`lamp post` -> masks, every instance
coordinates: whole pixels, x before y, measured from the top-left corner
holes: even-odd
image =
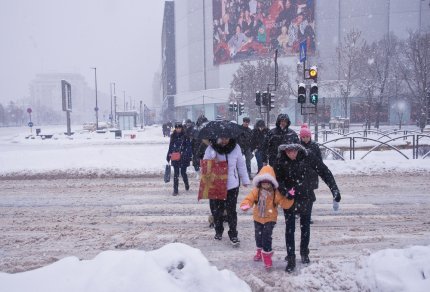
[[[405,111],[406,105],[404,101],[398,101],[397,104],[397,110],[399,121],[399,130],[401,130],[403,120],[403,116]]]
[[[110,111],[110,120],[112,125],[113,121],[113,101],[112,88],[112,84],[114,88],[114,96],[115,94],[115,82],[111,82],[110,85],[110,108],[111,106]]]
[[[95,74],[95,92],[96,104],[94,110],[95,110],[96,118],[96,130],[98,130],[99,129],[98,124],[98,110],[99,110],[98,106],[97,89],[97,72],[96,74],[97,70],[96,67],[92,67],[91,69],[93,69]]]
[[[126,110],[126,102],[125,91],[123,91],[123,103],[124,101],[123,108],[124,113]]]

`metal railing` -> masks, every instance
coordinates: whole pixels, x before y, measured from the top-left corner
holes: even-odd
[[[389,133],[378,131],[369,130],[365,130],[363,134],[361,131],[352,132],[347,134],[339,133],[342,137],[337,138],[327,141],[327,136],[325,138],[323,143],[318,143],[320,147],[326,149],[335,155],[340,159],[345,160],[344,156],[336,151],[336,147],[330,147],[326,145],[328,144],[342,140],[349,140],[349,147],[347,147],[349,152],[350,160],[355,159],[355,155],[357,150],[356,144],[356,140],[363,140],[363,142],[370,140],[378,144],[371,148],[360,158],[363,159],[367,156],[372,152],[377,151],[383,146],[387,147],[391,150],[395,151],[407,159],[411,159],[407,155],[402,152],[399,148],[394,145],[390,145],[391,142],[401,139],[408,140],[408,138],[412,138],[412,159],[418,159],[419,154],[418,152],[420,145],[420,139],[425,138],[430,138],[430,135],[422,134],[423,133],[415,134],[419,132],[415,131],[403,131],[404,135],[392,138],[389,136],[398,133],[398,131],[390,132]],[[368,137],[368,132],[373,132],[382,135],[376,139]],[[430,157],[430,150],[422,155],[422,160],[428,156]],[[364,136],[356,136],[348,137],[349,135],[358,133]],[[385,137],[390,139],[386,141],[381,141],[379,140]],[[328,131],[323,131],[323,135],[328,135],[325,133]]]

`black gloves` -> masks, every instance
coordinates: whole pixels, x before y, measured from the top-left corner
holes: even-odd
[[[339,202],[340,202],[341,198],[340,192],[338,190],[334,190],[333,192],[332,190],[332,196],[333,194],[334,201]]]

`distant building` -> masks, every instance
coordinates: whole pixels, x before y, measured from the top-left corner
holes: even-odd
[[[70,73],[49,73],[47,74],[38,74],[30,84],[30,104],[33,110],[33,118],[36,123],[66,123],[66,116],[62,109],[62,103],[61,80],[65,80],[71,84],[72,90],[72,103],[71,122],[74,124],[95,121],[95,90],[89,87],[82,75]],[[99,108],[110,109],[110,97],[102,93],[98,92],[98,102]],[[110,112],[104,111],[99,111],[99,121],[107,121]]]

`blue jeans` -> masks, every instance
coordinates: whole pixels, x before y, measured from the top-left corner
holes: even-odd
[[[274,227],[276,224],[276,222],[268,222],[264,224],[254,221],[255,231],[255,239],[257,248],[261,248],[266,252],[271,252],[272,250],[272,234]]]
[[[260,171],[263,166],[262,155],[262,154],[261,150],[256,149],[258,150],[255,151],[255,155],[257,163],[258,169],[257,174]]]

